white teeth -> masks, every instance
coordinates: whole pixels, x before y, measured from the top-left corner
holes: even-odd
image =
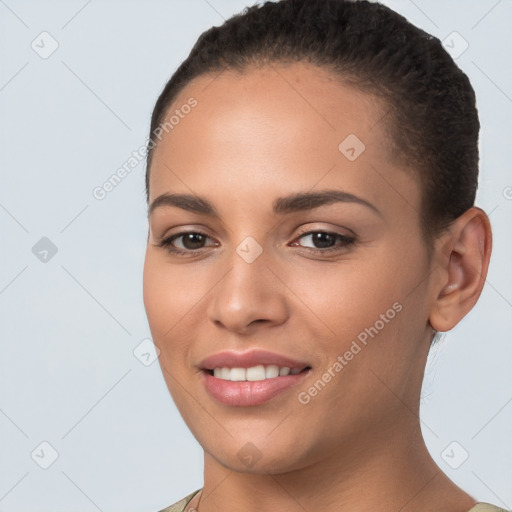
[[[229,367],[216,368],[213,370],[213,374],[216,378],[233,381],[259,381],[280,376],[285,376],[290,374],[294,375],[300,373],[301,369],[297,368],[290,370],[289,366],[280,368],[276,365],[270,365],[266,366],[262,365],[257,365],[249,368],[227,368]]]
[[[230,372],[230,380],[233,381],[245,381],[246,379],[246,369],[242,368],[232,368]]]
[[[276,365],[270,365],[266,367],[265,372],[265,378],[274,378],[279,376],[279,367]]]
[[[264,380],[265,378],[265,367],[262,365],[252,367],[248,368],[244,371],[245,375],[245,379],[248,381],[257,381]],[[233,372],[235,369],[230,370]]]

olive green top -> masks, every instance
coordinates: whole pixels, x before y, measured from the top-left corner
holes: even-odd
[[[201,489],[199,489],[183,498],[179,501],[168,507],[158,512],[184,512],[187,505],[192,499]],[[479,502],[472,508],[467,512],[512,512],[488,503]]]

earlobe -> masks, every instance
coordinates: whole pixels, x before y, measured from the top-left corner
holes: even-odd
[[[449,237],[443,246],[448,249],[447,257],[439,258],[438,263],[440,267],[442,278],[434,291],[435,297],[434,302],[429,318],[430,325],[437,331],[445,332],[453,328],[473,307],[477,301],[484,286],[490,258],[492,242],[492,234],[489,220],[484,211],[477,207],[472,207],[454,221],[449,232]]]

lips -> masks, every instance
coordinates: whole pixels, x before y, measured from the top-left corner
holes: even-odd
[[[204,359],[200,364],[202,372],[202,380],[206,390],[217,402],[234,407],[251,407],[261,405],[288,390],[292,389],[310,375],[311,366],[304,362],[276,353],[260,350],[252,350],[241,353],[232,351],[227,351],[215,354]],[[273,374],[264,380],[258,380],[252,381],[243,379],[226,380],[218,374],[220,368],[223,372],[230,369],[236,373],[244,373],[248,368],[250,373],[256,367],[273,367]],[[284,368],[289,369],[289,373],[285,372],[274,377],[276,368]],[[213,375],[215,370],[218,376]]]

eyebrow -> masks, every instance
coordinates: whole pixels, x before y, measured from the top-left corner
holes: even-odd
[[[274,214],[279,215],[283,215],[296,212],[311,210],[322,206],[340,202],[345,203],[355,203],[365,206],[382,217],[382,214],[373,204],[357,196],[350,193],[338,190],[325,190],[317,192],[301,192],[278,198],[272,204]],[[148,211],[148,216],[157,208],[165,206],[173,206],[190,212],[208,216],[213,218],[220,219],[219,211],[205,198],[197,195],[187,194],[178,194],[164,193],[156,198],[151,204]]]

